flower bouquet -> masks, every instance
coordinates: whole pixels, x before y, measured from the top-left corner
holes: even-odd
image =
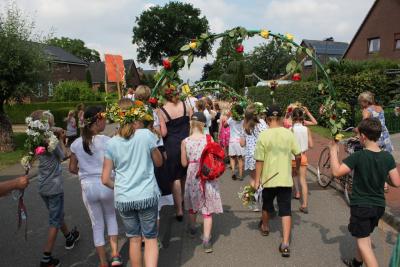
[[[27,131],[26,129],[27,138],[25,142],[24,146],[27,151],[21,160],[21,164],[24,168],[27,174],[31,166],[31,165],[37,156],[44,154],[47,152],[51,152],[55,149],[58,144],[58,139],[55,135],[50,126],[47,120],[33,120],[32,117],[27,117],[25,121],[27,125]]]
[[[243,206],[247,207],[251,206],[250,207],[254,205],[256,201],[255,195],[256,191],[251,185],[247,185],[243,187],[240,192],[238,192],[239,199],[242,201]]]

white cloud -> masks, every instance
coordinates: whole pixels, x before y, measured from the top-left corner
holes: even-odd
[[[182,0],[194,5],[207,17],[212,32],[220,32],[236,26],[243,26],[249,29],[267,28],[275,32],[283,33],[287,32],[294,33],[298,42],[302,39],[321,39],[332,36],[339,41],[350,41],[375,0],[342,0],[330,1],[308,0],[256,0],[250,1],[228,0]],[[136,47],[131,43],[132,37],[132,30],[136,17],[143,11],[157,4],[166,4],[168,0],[35,0],[16,0],[19,7],[28,14],[32,15],[40,32],[48,33],[54,30],[55,36],[64,36],[82,39],[88,46],[97,50],[102,54],[107,53],[122,54],[124,58],[136,58],[137,54]],[[193,82],[201,77],[202,68],[205,63],[214,61],[213,56],[209,56],[204,59],[195,59],[190,70],[181,70],[181,76],[184,80],[189,79]],[[254,38],[243,43],[247,52],[264,40],[259,38]],[[219,42],[215,42],[213,50],[215,55]],[[6,1],[0,0],[0,8],[3,9]],[[148,69],[147,63],[143,65]]]

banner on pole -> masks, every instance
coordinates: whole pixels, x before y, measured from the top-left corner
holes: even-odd
[[[118,83],[121,82],[125,85],[125,71],[123,59],[121,55],[117,55],[105,54],[105,64],[106,68],[107,80],[109,82],[114,82]]]

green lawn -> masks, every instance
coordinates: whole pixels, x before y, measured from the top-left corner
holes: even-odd
[[[329,129],[318,125],[316,126],[310,126],[311,131],[314,133],[326,138],[331,139],[332,139],[332,136]],[[353,133],[351,132],[343,132],[342,134],[347,138],[353,136]]]
[[[1,169],[19,162],[23,154],[24,150],[24,143],[26,138],[26,134],[24,133],[15,133],[14,136],[15,141],[16,145],[16,150],[11,152],[8,152],[0,153],[0,169]]]

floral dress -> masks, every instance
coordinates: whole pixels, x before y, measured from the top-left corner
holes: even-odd
[[[225,119],[221,121],[220,128],[219,138],[219,142],[221,146],[221,147],[226,148],[229,146],[230,133],[230,129],[229,126],[225,127],[224,125],[226,121]]]
[[[265,130],[268,129],[268,126],[264,120],[260,119],[260,121],[255,127],[252,134],[248,135],[249,134],[244,133],[244,136],[246,140],[245,155],[245,170],[254,170],[256,161],[254,158],[254,154],[257,140],[260,133]]]
[[[222,213],[223,211],[218,181],[216,180],[205,182],[205,193],[202,192],[201,187],[200,179],[198,179],[197,174],[199,167],[199,161],[203,150],[207,142],[205,135],[203,139],[195,140],[189,137],[185,139],[187,156],[189,162],[187,172],[185,187],[184,201],[185,209],[189,210],[191,209],[195,212],[200,212],[203,214]]]
[[[393,147],[388,130],[385,123],[385,118],[383,109],[381,112],[374,111],[376,110],[370,106],[367,110],[371,115],[372,118],[376,118],[380,120],[382,127],[382,131],[380,139],[378,141],[379,146],[385,151],[392,153],[393,151]]]

